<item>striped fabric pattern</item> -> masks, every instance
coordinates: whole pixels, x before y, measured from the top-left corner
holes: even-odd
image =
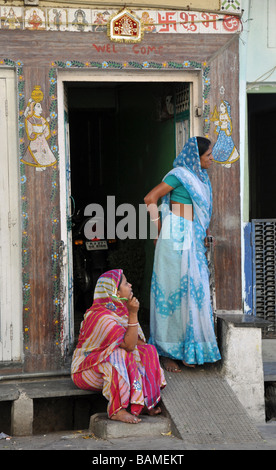
[[[150,409],[156,405],[160,399],[160,389],[166,385],[163,371],[160,367],[157,351],[154,346],[146,344],[138,345],[131,353],[119,347],[123,340],[128,324],[128,310],[124,303],[111,296],[116,295],[122,272],[121,270],[112,270],[100,277],[96,286],[93,305],[85,314],[81,327],[78,343],[73,355],[71,370],[72,379],[79,388],[89,390],[101,390],[108,402],[108,413],[110,417],[118,412],[122,408],[126,408],[130,405],[132,414],[139,414],[145,405]],[[138,333],[141,340],[146,341],[143,332],[139,324]]]

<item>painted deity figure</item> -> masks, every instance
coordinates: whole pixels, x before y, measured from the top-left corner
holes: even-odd
[[[105,11],[107,12],[98,12],[94,21],[94,25],[92,25],[92,31],[96,31],[101,32],[106,30],[107,21],[106,16],[110,16],[109,12]]]
[[[20,27],[20,22],[15,13],[13,8],[10,8],[7,14],[3,23],[3,25],[4,27],[12,30],[21,28]]]
[[[35,87],[30,100],[24,114],[25,118],[25,128],[29,143],[27,150],[21,161],[28,165],[36,167],[36,171],[42,171],[56,163],[56,159],[47,142],[51,135],[49,123],[50,118],[45,119],[42,115],[42,109],[41,102],[43,98],[43,94],[39,87]]]
[[[54,24],[57,30],[60,31],[60,28],[62,24],[62,12],[56,9],[53,9],[54,19]]]
[[[123,19],[121,25],[121,35],[131,36],[132,34],[132,24],[130,20],[126,17],[124,18]]]
[[[81,9],[79,9],[75,11],[74,16],[74,20],[72,23],[76,30],[83,32],[88,25],[88,21],[86,20],[86,16],[85,12]]]
[[[219,113],[217,112],[217,108],[215,107],[211,120],[213,121],[216,127],[215,131],[218,136],[215,144],[213,148],[213,158],[215,162],[221,164],[227,168],[231,167],[232,163],[236,162],[239,158],[239,153],[234,144],[232,137],[232,127],[231,108],[229,102],[225,100],[222,100],[220,106]]]
[[[143,23],[144,27],[144,31],[155,32],[156,32],[156,27],[154,23],[154,19],[151,17],[147,11],[144,11],[142,14],[141,19]]]
[[[34,10],[28,21],[29,25],[32,26],[32,29],[37,30],[39,29],[42,24],[42,20],[36,11]]]

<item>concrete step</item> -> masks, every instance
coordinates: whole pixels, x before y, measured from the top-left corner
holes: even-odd
[[[204,365],[203,367],[198,366],[193,369],[182,366],[182,373],[165,373],[167,385],[162,392],[162,402],[172,422],[172,431],[175,436],[181,438],[185,443],[202,444],[215,444],[249,442],[261,442],[262,438],[255,424],[236,396],[234,392],[225,379],[220,375],[215,366]]]
[[[144,415],[140,416],[141,422],[136,424],[126,423],[109,419],[106,413],[97,413],[91,416],[89,430],[92,433],[97,437],[104,439],[118,439],[128,437],[143,437],[147,436],[152,437],[159,437],[163,434],[167,434],[171,432],[171,422],[169,418],[163,415],[153,416]]]

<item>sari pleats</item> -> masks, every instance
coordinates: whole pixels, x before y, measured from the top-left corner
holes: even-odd
[[[130,407],[132,414],[139,415],[145,406],[149,409],[153,408],[161,400],[160,391],[166,384],[163,371],[160,367],[157,351],[153,346],[146,344],[138,346],[136,352],[128,352],[121,348],[118,348],[102,363],[83,371],[72,374],[72,378],[76,386],[86,390],[101,391],[108,401],[108,414],[110,418],[121,409]]]

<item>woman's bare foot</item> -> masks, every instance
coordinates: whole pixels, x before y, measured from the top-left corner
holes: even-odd
[[[142,420],[128,412],[124,409],[120,409],[115,415],[111,416],[112,421],[113,420],[116,420],[128,423],[136,424]]]
[[[161,361],[163,366],[167,371],[172,372],[181,372],[181,370],[177,364],[176,362],[175,362],[171,359],[166,357],[162,357],[162,361]]]
[[[182,362],[184,365],[184,366],[192,368],[195,368],[195,364],[190,364],[186,363],[183,359]]]
[[[162,412],[160,407],[158,406],[154,408],[150,409],[148,409],[145,405],[142,412],[142,414],[147,414],[151,416],[155,416],[161,413]]]

